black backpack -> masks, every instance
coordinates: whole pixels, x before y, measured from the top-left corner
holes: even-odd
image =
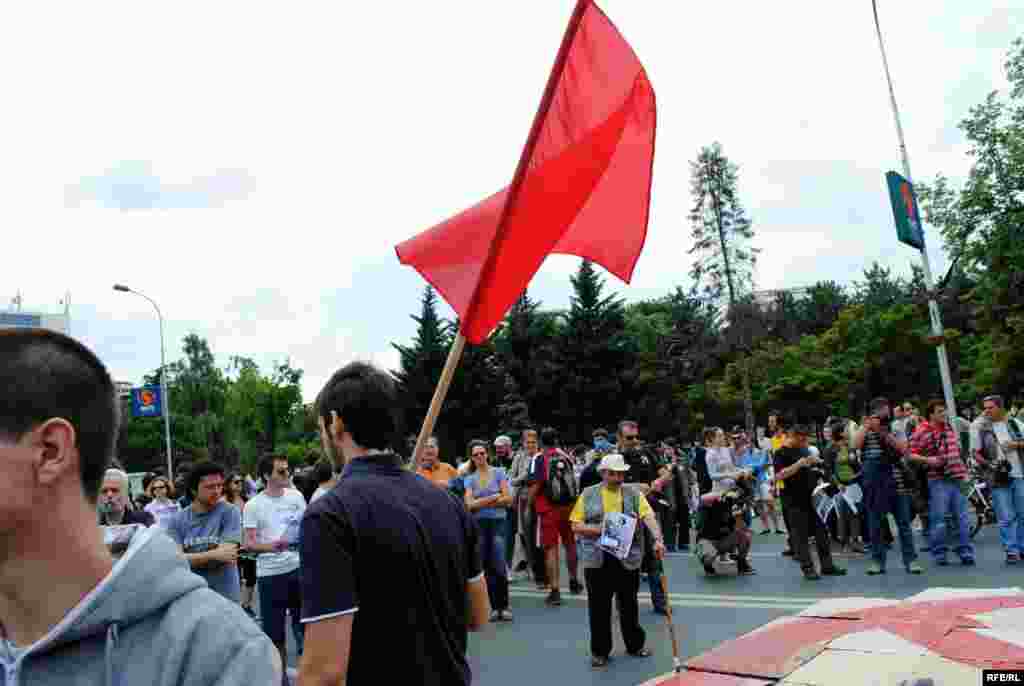
[[[547,458],[544,494],[552,505],[573,505],[578,497],[579,491],[574,472],[573,465],[569,457],[558,451],[551,451]]]

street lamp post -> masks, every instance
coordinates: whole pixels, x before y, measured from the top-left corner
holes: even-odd
[[[157,303],[147,296],[126,286],[120,284],[116,284],[112,287],[117,291],[131,293],[138,295],[152,304],[158,316],[160,333],[161,367],[160,379],[161,383],[161,408],[164,422],[167,468],[167,479],[173,480],[172,450],[169,417],[169,398],[167,389],[164,335],[164,326],[162,314]]]
[[[947,410],[952,417],[957,417],[957,411],[943,329],[940,310],[934,296],[934,283],[927,249],[923,246],[920,248],[925,285],[928,292],[928,305],[933,338],[941,342],[936,347],[940,376]],[[872,0],[876,30],[896,128],[904,174],[907,181],[912,187],[913,181],[905,142],[904,133],[896,100],[877,11],[877,0]]]

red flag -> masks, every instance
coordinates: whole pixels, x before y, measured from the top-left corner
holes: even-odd
[[[643,67],[627,42],[592,0],[578,0],[512,185],[459,214],[395,247],[400,263],[412,266],[435,287],[459,315],[463,336],[476,345],[486,340],[550,253],[572,254],[592,260],[629,283],[647,232],[656,122],[655,95]]]

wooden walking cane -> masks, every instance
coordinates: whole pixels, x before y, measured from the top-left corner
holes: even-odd
[[[660,578],[662,590],[665,596],[666,620],[668,627],[672,645],[674,673],[681,673],[683,668],[679,654],[679,648],[672,613],[671,598],[669,597],[667,579],[663,564]]]

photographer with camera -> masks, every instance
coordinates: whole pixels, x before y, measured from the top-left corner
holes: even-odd
[[[698,516],[697,553],[707,576],[717,576],[714,564],[717,558],[735,554],[738,575],[751,575],[756,573],[749,562],[748,556],[752,541],[752,533],[747,522],[754,503],[756,483],[750,472],[740,472],[731,489],[718,493],[709,493],[701,496]]]
[[[1021,458],[1024,454],[1024,425],[1020,420],[1008,416],[1002,396],[992,395],[983,399],[984,416],[978,421],[978,430],[974,442],[976,459],[991,489],[999,527],[1000,539],[1005,551],[1007,564],[1017,564],[1024,553],[1024,477]]]
[[[809,429],[799,424],[794,426],[787,432],[783,447],[776,451],[774,457],[775,478],[782,483],[783,508],[789,513],[790,537],[795,559],[799,560],[805,579],[818,580],[822,575],[831,576],[846,575],[846,570],[835,565],[830,550],[830,534],[813,506],[813,493],[819,481],[825,479],[822,458],[811,454],[808,448]],[[821,574],[817,572],[809,551],[809,539],[813,534],[821,568]]]
[[[911,476],[903,458],[908,452],[907,442],[889,431],[890,405],[886,398],[875,398],[869,405],[869,414],[865,418],[864,425],[854,436],[853,447],[862,452],[862,479],[873,561],[867,570],[868,575],[885,574],[887,547],[882,536],[882,524],[889,513],[896,519],[904,566],[909,574],[923,574],[923,569],[918,562],[911,527]]]

